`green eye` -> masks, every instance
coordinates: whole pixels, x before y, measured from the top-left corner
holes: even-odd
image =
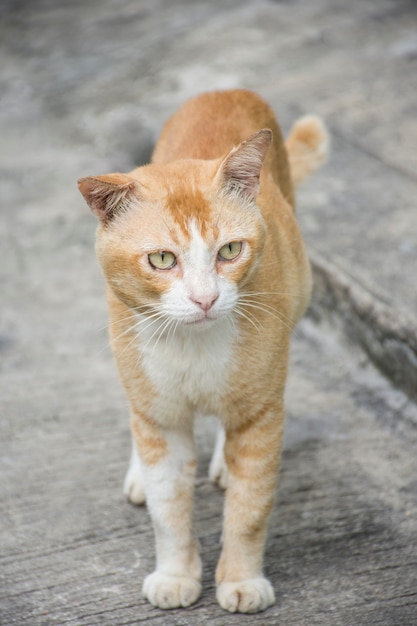
[[[231,242],[221,247],[218,253],[219,259],[225,261],[230,261],[235,259],[240,253],[242,249],[242,242],[236,241],[238,242]]]
[[[158,269],[165,270],[170,269],[176,265],[176,258],[174,254],[170,252],[164,251],[158,251],[160,252],[155,252],[148,255],[149,262],[153,267]]]

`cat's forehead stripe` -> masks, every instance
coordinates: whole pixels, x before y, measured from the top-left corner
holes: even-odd
[[[191,238],[190,225],[192,222],[204,238],[206,234],[211,215],[211,208],[210,204],[201,191],[178,188],[168,193],[166,199],[166,205],[176,223],[178,224],[184,234],[187,238]]]

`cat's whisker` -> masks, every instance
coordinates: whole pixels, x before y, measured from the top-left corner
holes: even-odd
[[[261,292],[257,293],[256,292],[252,293],[243,293],[239,294],[239,302],[248,302],[252,303],[269,308],[276,312],[280,312],[281,310],[260,299],[254,299],[259,296],[264,295],[282,295],[292,297],[294,297],[290,294],[280,294],[278,291],[274,294],[266,292],[262,293]]]
[[[236,323],[234,318],[233,316],[233,312],[231,312],[227,314],[226,317],[230,322],[232,326],[234,331],[238,330],[237,329]]]
[[[298,298],[301,296],[290,292],[270,291],[266,291],[264,292],[242,292],[239,294],[239,298],[263,296],[268,296],[277,295],[285,297]]]
[[[269,305],[264,304],[260,304],[255,301],[243,300],[240,305],[258,310],[270,315],[279,321],[288,329],[292,332],[294,326],[291,320],[282,312]]]
[[[259,334],[261,334],[260,331],[259,325],[257,325],[251,316],[250,316],[248,311],[244,312],[238,304],[234,309],[234,312],[245,319],[256,329]]]
[[[135,324],[130,327],[124,332],[119,335],[111,340],[115,342],[124,336],[130,333],[132,331],[133,335],[131,339],[120,352],[121,355],[133,345],[138,338],[137,328],[137,324]],[[155,322],[152,322],[148,325],[150,325]]]
[[[263,310],[267,310],[267,309],[275,313],[280,313],[280,310],[267,303],[260,301],[248,298],[239,298],[239,302],[242,304],[250,304],[255,306],[255,305],[263,309]]]
[[[112,346],[112,343],[118,340],[129,333],[134,330],[135,326],[135,324],[134,324],[130,326],[117,336],[112,338],[107,342],[105,346],[102,347],[98,353],[99,354],[101,354],[106,350]]]
[[[143,319],[138,320],[135,329],[135,338],[139,338],[143,334],[156,323],[161,322],[154,331],[140,351],[141,353],[145,352],[148,346],[156,334],[160,331],[160,333],[152,349],[152,355],[159,340],[162,334],[167,325],[167,322],[170,323],[170,318],[166,319],[166,315],[159,307],[152,305],[153,313],[150,315],[144,316]],[[135,372],[140,362],[140,354],[138,354],[134,368]],[[142,325],[147,321],[148,325]]]
[[[159,331],[161,331],[161,335],[163,331],[166,328],[167,324],[171,322],[172,318],[166,318],[166,316],[162,314],[161,315],[162,324],[157,327],[156,329],[149,338],[146,343],[142,348],[143,352],[145,352],[147,348]],[[160,336],[159,338],[158,336],[158,342],[159,340]],[[162,330],[161,328],[162,325]]]
[[[280,311],[272,311],[250,303],[246,303],[245,306],[261,311],[274,318],[282,324],[291,332],[295,329],[291,319],[285,315]]]
[[[139,320],[138,321],[137,316],[133,316],[135,323],[130,326],[123,331],[117,336],[111,338],[111,341],[108,345],[111,345],[111,342],[117,342],[119,339],[133,331],[141,332],[140,326],[148,321],[149,325],[154,323],[155,319],[157,319],[162,315],[158,312],[156,312],[151,315]],[[126,318],[127,321],[130,318]],[[147,328],[148,326],[144,327]]]
[[[171,318],[168,318],[161,324],[160,331],[154,343],[151,354],[152,356],[155,350],[165,331],[168,329],[168,336],[171,327],[175,322],[175,320]]]
[[[171,336],[174,336],[180,322],[180,320],[178,319],[174,320],[173,318],[173,322],[169,329],[167,336],[167,342],[169,341]]]
[[[144,315],[138,310],[140,309],[157,312],[158,308],[153,305],[142,305],[144,306],[139,306],[132,310],[128,316],[122,317],[116,319],[112,321],[109,321],[107,325],[98,329],[97,332],[100,332],[104,330],[109,330],[113,327],[117,326],[122,325],[124,326],[125,322],[137,320],[138,315]],[[146,317],[150,317],[149,315]]]
[[[147,328],[146,322],[152,322],[158,319],[162,319],[166,316],[165,315],[162,311],[155,311],[152,315],[148,315],[143,317],[142,319],[137,320],[137,322],[135,325],[139,333],[143,330]],[[145,324],[144,329],[140,327]]]
[[[126,350],[127,350],[134,344],[138,337],[137,337],[136,333],[134,333],[132,338],[121,351],[120,354],[123,355]]]
[[[243,304],[246,303],[254,308],[255,306],[260,306],[270,310],[271,315],[275,314],[284,325],[292,332],[296,333],[296,329],[294,321],[287,316],[281,310],[271,306],[263,301],[252,300],[253,297],[276,295],[298,299],[302,296],[288,292],[244,292],[240,294],[239,299]]]
[[[172,337],[174,336],[180,322],[180,320],[176,319],[172,319],[171,322],[170,326],[168,328],[168,332],[166,338],[167,341],[169,341],[171,336]]]
[[[104,331],[108,331],[109,327],[112,325],[117,323],[119,321],[117,320],[111,323],[108,322],[105,326],[102,326],[94,330],[96,331],[93,332],[100,333]]]
[[[120,354],[122,354],[129,349],[132,344],[136,341],[141,333],[145,331],[162,318],[162,313],[155,312],[151,315],[141,320],[137,320],[136,323],[129,327],[117,337],[114,337],[108,345],[120,339],[131,332],[133,333],[133,338],[125,345]],[[148,324],[142,328],[139,327],[146,322],[148,322]]]
[[[117,318],[117,319],[110,323],[110,325],[115,324],[134,318],[139,314],[142,314],[143,311],[149,311],[158,310],[158,305],[150,304],[146,304],[137,306],[129,309],[129,314],[124,317]]]
[[[135,315],[133,313],[128,316],[111,321],[109,321],[106,325],[101,327],[96,330],[96,332],[101,332],[105,330],[107,330],[107,331],[114,326],[119,325],[127,321],[133,320],[135,319]]]

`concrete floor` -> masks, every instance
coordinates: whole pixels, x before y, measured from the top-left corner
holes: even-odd
[[[206,480],[213,425],[201,422],[197,428],[201,462],[196,497],[196,518],[204,562],[204,592],[199,602],[188,610],[162,612],[145,603],[140,594],[141,582],[153,565],[153,540],[147,510],[128,506],[120,492],[130,448],[126,403],[107,343],[104,286],[94,255],[94,222],[76,188],[77,177],[130,168],[147,160],[164,119],[186,98],[203,90],[241,86],[257,90],[273,104],[286,131],[298,115],[314,111],[324,117],[332,132],[332,160],[299,194],[299,220],[312,253],[335,265],[372,299],[410,321],[410,346],[416,311],[417,211],[416,111],[417,75],[417,4],[400,0],[338,2],[329,0],[188,2],[126,0],[59,3],[52,0],[4,0],[0,8],[0,229],[2,260],[0,267],[0,621],[1,625],[190,624],[282,624],[286,626],[411,625],[417,623],[417,409],[411,398],[376,371],[352,333],[348,340],[331,314],[324,298],[319,309],[304,320],[295,334],[288,390],[286,441],[266,557],[266,570],[277,592],[277,605],[257,617],[226,615],[216,604],[213,576],[218,553],[223,495]]]

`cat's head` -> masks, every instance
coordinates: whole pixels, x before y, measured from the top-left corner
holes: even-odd
[[[161,165],[152,164],[135,170],[128,175],[118,174],[84,178],[79,181],[79,187],[87,202],[99,219],[96,248],[98,257],[110,288],[121,301],[138,313],[158,316],[191,326],[202,327],[232,313],[241,292],[249,283],[260,263],[266,232],[265,223],[256,204],[261,168],[272,138],[271,130],[260,131],[231,151],[226,157],[213,161],[181,160]]]

